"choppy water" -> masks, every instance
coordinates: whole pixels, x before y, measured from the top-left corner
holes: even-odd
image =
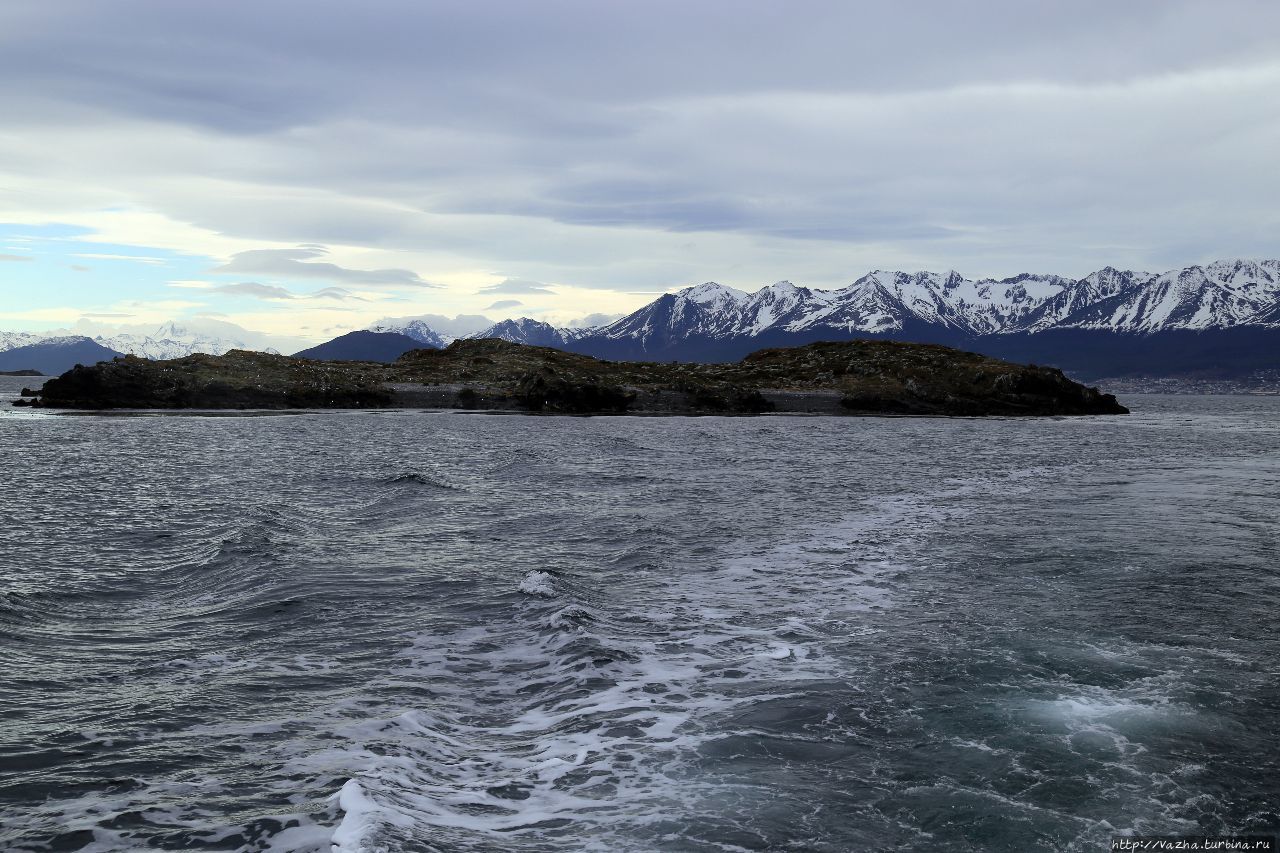
[[[0,415],[3,446],[0,749],[0,847],[6,850],[481,851],[1098,850],[1113,833],[1275,832],[1280,801],[1280,399],[1133,397],[1130,418],[1037,420],[524,418],[405,412],[301,414],[261,417]]]

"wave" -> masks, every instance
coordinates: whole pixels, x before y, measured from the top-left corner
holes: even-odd
[[[362,725],[368,736],[349,749],[341,761],[363,767],[334,797],[343,817],[333,836],[336,850],[393,849],[487,850],[550,849],[650,850],[671,832],[725,795],[724,780],[700,772],[713,745],[752,737],[756,711],[822,690],[834,681],[856,677],[839,658],[826,652],[827,641],[848,636],[859,614],[892,607],[894,574],[908,569],[898,558],[945,516],[934,503],[917,497],[793,531],[795,538],[729,557],[695,558],[661,580],[643,570],[598,596],[581,573],[527,572],[517,586],[526,596],[510,624],[486,624],[418,635],[394,677],[431,691],[430,705]],[[740,786],[732,812],[742,819],[769,799],[768,786]]]

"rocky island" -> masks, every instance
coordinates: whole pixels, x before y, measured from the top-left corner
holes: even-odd
[[[47,382],[35,397],[15,404],[74,409],[247,409],[408,407],[584,414],[751,414],[771,412],[849,415],[981,416],[1127,414],[1113,396],[1073,382],[1055,368],[1015,364],[938,345],[861,340],[759,350],[734,363],[612,362],[553,349],[511,343],[497,339],[458,340],[446,348],[410,350],[392,364],[322,361],[236,350],[220,356],[198,354],[163,362],[128,356],[73,369]]]

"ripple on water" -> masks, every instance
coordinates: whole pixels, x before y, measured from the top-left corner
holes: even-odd
[[[1230,413],[1175,399],[1130,419],[991,422],[462,418],[413,413],[275,418],[0,418],[0,436],[20,459],[0,500],[15,534],[1,541],[0,633],[7,643],[12,714],[0,738],[1,845],[6,849],[439,850],[1091,850],[1117,832],[1259,832],[1276,825],[1276,717],[1273,565],[1280,407],[1251,402]]]

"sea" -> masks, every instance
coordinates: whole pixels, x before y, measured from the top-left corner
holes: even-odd
[[[27,378],[0,378],[0,849],[7,851],[906,851],[1102,851],[1116,835],[1275,834],[1280,812],[1280,397],[1129,395],[1130,416],[1008,419],[757,417],[554,417],[407,411],[255,413],[52,413],[8,406]]]

